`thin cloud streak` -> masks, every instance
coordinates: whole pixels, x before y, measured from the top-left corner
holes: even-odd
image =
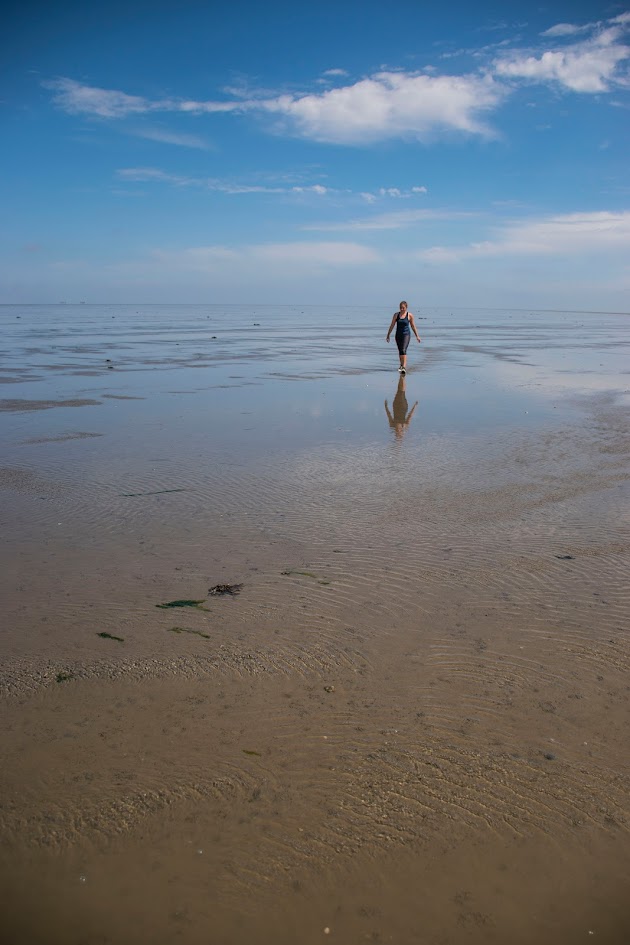
[[[307,242],[256,244],[236,249],[222,246],[193,247],[178,251],[155,250],[151,255],[152,261],[175,272],[184,271],[210,272],[218,268],[222,270],[226,264],[232,264],[237,271],[252,264],[268,266],[283,270],[288,266],[306,270],[321,268],[339,269],[372,265],[380,261],[380,255],[373,249],[354,242],[340,241]]]
[[[418,257],[424,261],[436,263],[452,263],[475,258],[511,256],[527,256],[532,257],[609,254],[615,250],[630,253],[630,211],[618,212],[600,211],[552,216],[537,220],[516,221],[496,230],[493,239],[453,247],[435,246],[419,252]]]
[[[117,119],[138,114],[145,114],[153,110],[159,110],[157,105],[143,97],[131,95],[117,90],[104,89],[85,85],[69,78],[59,78],[42,82],[43,87],[52,91],[54,104],[67,113],[76,115],[85,114],[102,118]]]
[[[135,128],[130,132],[133,136],[153,141],[201,150],[212,150],[212,146],[199,137],[194,135],[169,131],[165,129],[155,128]]]
[[[118,179],[134,182],[161,182],[170,184],[177,187],[197,187],[213,191],[232,195],[247,194],[272,194],[283,195],[314,194],[318,196],[324,196],[332,191],[320,184],[306,185],[297,185],[289,187],[252,184],[242,184],[210,178],[204,178],[190,177],[169,173],[156,168],[124,168],[117,171]]]
[[[406,228],[425,222],[440,220],[450,220],[467,218],[473,216],[463,211],[459,212],[444,210],[419,209],[417,210],[407,210],[376,215],[375,216],[343,222],[311,224],[302,226],[301,229],[305,231],[315,231],[336,232],[397,230]]]
[[[354,192],[348,189],[341,189],[325,186],[321,184],[297,184],[289,186],[257,184],[243,184],[211,178],[192,177],[170,173],[157,168],[143,167],[118,169],[117,174],[118,179],[135,182],[158,182],[170,184],[177,187],[197,187],[229,194],[259,194],[304,195],[313,194],[318,196],[337,195],[354,196]],[[374,193],[360,192],[359,196],[369,204],[379,200],[394,200],[411,198],[424,195],[428,192],[426,186],[414,186],[408,190],[393,187],[381,188]]]
[[[153,101],[145,97],[132,95],[120,91],[84,85],[66,76],[51,80],[47,80],[42,83],[43,87],[53,92],[53,102],[62,110],[70,114],[78,115],[82,114],[107,119],[120,119],[135,115],[156,112],[178,112],[187,114],[216,113],[248,110],[257,103],[233,101],[228,102],[208,101],[202,102],[173,98],[161,99]]]
[[[580,26],[566,23],[559,23],[539,34],[544,37],[553,37],[570,36],[589,31],[595,25],[591,23]]]

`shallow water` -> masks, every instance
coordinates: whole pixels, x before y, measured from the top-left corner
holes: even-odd
[[[0,373],[2,570],[5,587],[2,687],[5,714],[1,865],[14,904],[10,921],[14,942],[208,941],[208,928],[220,942],[320,940],[325,927],[345,941],[452,942],[570,942],[595,930],[601,942],[626,941],[630,919],[621,890],[630,875],[627,750],[630,589],[630,431],[628,423],[630,316],[602,313],[441,311],[417,312],[423,345],[410,347],[408,376],[399,381],[395,345],[386,346],[387,316],[377,310],[255,306],[0,306],[3,346]],[[243,583],[235,598],[208,597],[211,585]],[[202,600],[204,609],[155,607],[179,599]]]

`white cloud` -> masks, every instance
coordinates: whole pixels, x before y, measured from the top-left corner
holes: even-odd
[[[429,221],[459,219],[467,217],[467,213],[448,211],[418,209],[420,210],[406,210],[381,214],[370,217],[342,222],[314,224],[303,226],[302,230],[317,231],[365,231],[398,230]]]
[[[256,100],[248,101],[246,100],[226,101],[221,102],[212,100],[206,101],[202,101],[175,99],[167,99],[156,103],[156,107],[166,111],[173,111],[192,114],[208,114],[238,112],[244,112],[256,108],[259,104]]]
[[[110,119],[121,119],[134,115],[155,112],[214,113],[246,110],[256,104],[239,101],[224,102],[210,101],[201,102],[175,98],[161,99],[153,101],[145,97],[132,95],[120,91],[85,85],[66,77],[44,81],[42,86],[54,92],[53,101],[61,109],[70,114],[81,114]]]
[[[156,168],[138,167],[136,168],[122,168],[117,171],[117,176],[123,180],[137,182],[162,182],[171,184],[177,187],[186,187],[191,186],[231,195],[256,194],[275,194],[284,195],[313,193],[318,196],[323,196],[332,192],[330,188],[325,187],[319,184],[294,186],[272,186],[261,184],[243,184],[212,178],[203,178],[191,177],[169,173]]]
[[[135,128],[131,133],[135,136],[149,140],[186,147],[204,150],[208,150],[212,147],[198,136],[184,133],[173,132],[165,129],[155,128]]]
[[[520,78],[536,82],[550,82],[557,83],[575,92],[594,93],[607,91],[617,77],[617,66],[630,57],[630,47],[620,41],[624,30],[624,22],[604,29],[597,29],[592,37],[573,44],[529,55],[521,52],[508,53],[494,63],[497,75],[509,78]],[[595,24],[589,24],[585,29],[593,28]]]
[[[149,167],[120,168],[116,175],[123,180],[137,182],[163,182],[178,187],[191,186],[228,194],[262,194],[305,195],[312,194],[316,196],[341,195],[353,196],[353,192],[348,189],[342,190],[318,184],[273,185],[261,184],[243,184],[211,178],[202,178],[180,175]],[[380,188],[373,193],[360,192],[359,196],[368,203],[390,198],[395,199],[409,198],[428,193],[426,186],[414,186],[408,190],[392,187]]]
[[[314,268],[339,268],[371,265],[379,261],[380,257],[375,250],[357,243],[343,241],[307,242],[256,244],[236,249],[220,246],[193,247],[177,251],[156,250],[152,254],[152,261],[172,271],[186,271],[209,272],[219,269],[224,270],[226,265],[232,264],[235,271],[244,266],[246,270],[253,265],[283,269],[288,266],[293,269],[310,270]]]
[[[330,189],[322,185],[316,184],[315,185],[305,186],[294,186],[290,188],[290,192],[295,193],[314,193],[318,195],[325,195],[330,192]]]
[[[551,216],[537,220],[515,221],[495,231],[493,239],[477,242],[461,247],[434,246],[419,253],[421,259],[432,262],[453,262],[474,258],[505,256],[556,256],[609,254],[616,250],[630,254],[630,211],[618,212],[601,211]]]
[[[630,11],[602,22],[585,24],[557,23],[542,34],[545,40],[553,40],[552,48],[514,49],[497,54],[496,47],[468,51],[477,61],[479,72],[457,75],[439,75],[432,72],[381,70],[356,81],[350,81],[344,68],[327,69],[322,76],[337,80],[328,88],[324,79],[315,80],[316,91],[279,94],[267,89],[223,89],[229,100],[196,100],[177,97],[154,99],[89,85],[64,77],[42,83],[53,93],[54,105],[71,114],[118,120],[144,114],[169,113],[194,116],[222,113],[253,114],[267,119],[277,131],[324,143],[358,146],[394,139],[406,139],[430,142],[443,135],[453,134],[491,137],[494,133],[487,119],[511,93],[517,81],[555,84],[579,93],[602,93],[616,85],[629,86],[630,78],[621,74],[620,65],[630,59],[630,46],[622,40],[630,24]],[[143,131],[145,137],[193,147],[204,147],[201,139],[172,132]]]
[[[482,115],[498,105],[503,96],[503,90],[490,77],[466,76],[433,76],[396,72],[382,72],[348,86],[335,88],[321,93],[298,96],[284,95],[258,103],[258,107],[284,118],[289,128],[301,136],[322,142],[359,145],[391,138],[413,138],[426,141],[441,132],[456,132],[489,136],[492,132],[481,119]]]
[[[117,176],[122,179],[136,182],[159,181],[167,182],[179,185],[200,184],[199,179],[170,174],[159,169],[146,167],[139,167],[135,168],[122,168],[117,171]]]
[[[406,199],[417,195],[429,193],[425,186],[414,186],[406,191],[396,187],[381,187],[372,192],[360,192],[360,197],[368,203],[373,203],[380,199],[388,198],[397,199]]]
[[[64,77],[43,84],[53,91],[55,104],[66,112],[112,119],[126,118],[131,115],[162,111],[196,114],[223,112],[261,112],[281,118],[287,130],[304,137],[324,142],[358,145],[398,137],[427,140],[439,133],[456,132],[488,136],[491,132],[480,116],[497,106],[505,91],[488,76],[436,76],[399,72],[381,72],[355,83],[314,94],[260,97],[224,102],[175,99],[152,100],[118,91],[83,85]]]
[[[590,30],[592,28],[592,24],[581,25],[581,26],[565,23],[559,23],[541,33],[540,35],[549,37],[568,36],[573,35]]]
[[[42,82],[44,87],[54,92],[53,101],[63,110],[72,114],[88,114],[104,118],[122,118],[130,115],[144,113],[155,109],[155,105],[144,97],[129,95],[123,92],[87,86],[68,78],[61,78]]]

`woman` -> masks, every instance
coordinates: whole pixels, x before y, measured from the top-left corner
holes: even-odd
[[[418,342],[422,341],[421,340],[415,325],[413,314],[408,311],[408,306],[406,301],[401,301],[399,311],[393,315],[391,323],[385,340],[389,343],[392,330],[396,325],[396,341],[398,348],[400,363],[399,371],[402,375],[406,375],[407,350],[412,330]]]

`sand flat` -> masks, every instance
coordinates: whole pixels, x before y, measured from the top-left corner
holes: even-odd
[[[4,461],[0,485],[4,619],[0,688],[4,716],[0,870],[11,904],[7,921],[13,943],[181,942],[317,942],[329,934],[340,941],[569,943],[590,936],[615,945],[630,937],[625,891],[630,877],[627,673],[630,668],[630,431],[628,416],[630,316],[601,313],[429,311],[418,324],[425,343],[410,351],[410,372],[401,386],[379,311],[358,311],[360,340],[333,308],[25,306],[7,308],[2,370],[37,377],[12,387],[16,403],[89,403],[89,435],[76,433],[76,411],[20,408],[0,413]],[[236,597],[208,595],[211,586],[242,583]],[[284,326],[305,322],[298,339]],[[197,600],[201,606],[159,606]]]

